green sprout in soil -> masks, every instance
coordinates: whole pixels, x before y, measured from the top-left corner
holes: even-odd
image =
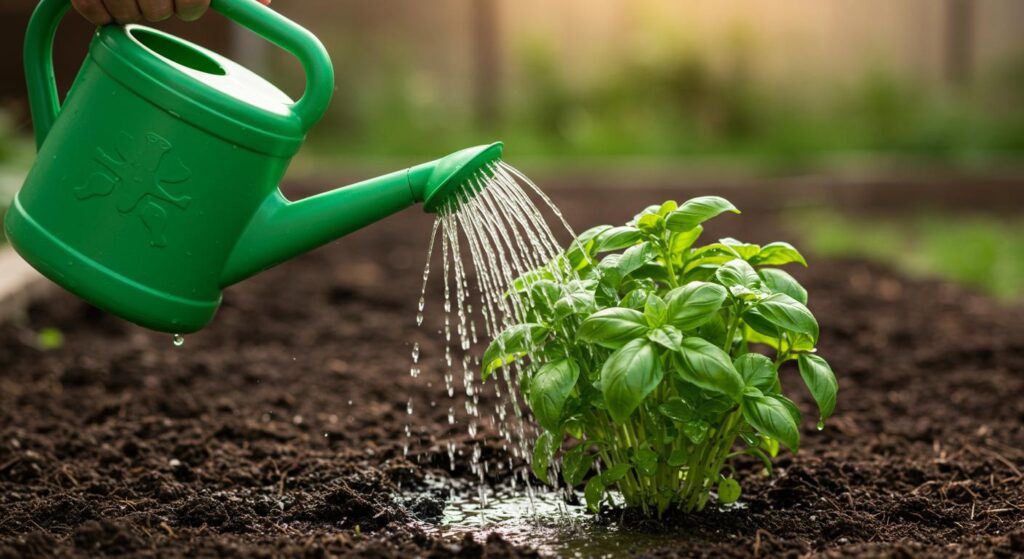
[[[499,367],[519,368],[519,388],[543,432],[535,444],[531,469],[545,483],[555,483],[558,453],[562,480],[570,487],[583,486],[587,505],[593,512],[612,502],[609,491],[616,488],[627,505],[659,516],[671,507],[688,513],[705,508],[714,489],[719,503],[730,504],[740,497],[741,487],[732,474],[731,460],[744,454],[758,458],[768,471],[781,446],[797,453],[800,441],[801,412],[782,392],[778,372],[785,362],[797,361],[799,373],[817,404],[820,429],[836,407],[838,384],[829,364],[815,353],[820,328],[807,306],[807,291],[779,265],[807,262],[793,246],[780,242],[759,246],[728,238],[700,247],[694,245],[703,230],[702,223],[725,212],[740,213],[729,201],[719,197],[700,197],[678,205],[672,201],[645,209],[625,226],[599,226],[582,233],[560,260],[529,273],[514,282],[525,320],[502,331],[485,352],[482,375],[485,380]],[[558,266],[571,266],[577,274],[551,273]],[[587,477],[594,465],[600,473]],[[768,355],[753,351],[763,347]]]

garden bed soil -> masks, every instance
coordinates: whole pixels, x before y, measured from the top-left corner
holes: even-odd
[[[418,338],[414,318],[430,220],[414,209],[230,289],[215,323],[176,349],[169,336],[152,333],[113,318],[62,292],[33,305],[22,322],[0,325],[0,557],[73,556],[209,556],[530,557],[537,552],[488,535],[450,540],[433,534],[445,493],[423,480],[428,476],[471,479],[464,417],[449,427],[447,398],[439,364],[443,349],[438,339],[425,339],[420,378],[409,377],[411,339]],[[780,456],[775,478],[762,477],[754,463],[740,463],[744,507],[648,522],[628,516],[602,519],[642,532],[679,533],[673,541],[632,551],[644,556],[936,556],[1022,556],[1024,544],[1024,315],[957,287],[934,281],[911,281],[887,269],[857,261],[813,262],[810,269],[794,271],[811,293],[810,306],[821,322],[821,352],[833,364],[842,386],[836,415],[821,433],[807,420],[800,454]],[[560,189],[552,193],[572,224],[581,229],[597,223],[624,221],[644,205],[684,194],[670,191]],[[739,188],[728,194],[746,213],[718,220],[708,233],[762,242],[780,237],[774,214],[757,204],[761,192]],[[502,483],[509,473],[495,430],[485,425],[479,434],[490,483]],[[66,338],[62,348],[45,351],[36,346],[38,330],[58,327]],[[807,411],[813,408],[794,371],[786,370],[783,383]],[[426,327],[439,328],[438,300],[440,284],[434,281]],[[408,457],[403,457],[408,399],[415,409]],[[451,470],[445,442],[453,434],[461,454]]]

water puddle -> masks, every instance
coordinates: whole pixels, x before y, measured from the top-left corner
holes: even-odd
[[[457,540],[471,533],[478,542],[484,541],[489,534],[496,533],[508,542],[532,548],[546,556],[585,558],[612,558],[628,557],[658,548],[667,547],[687,537],[685,533],[658,527],[647,530],[632,528],[628,530],[611,523],[597,519],[587,512],[584,505],[567,503],[563,493],[545,490],[526,491],[508,487],[491,492],[484,505],[474,494],[458,491],[447,500],[442,519],[436,524],[423,525],[424,530],[433,535]],[[582,494],[577,494],[575,502],[582,503]]]

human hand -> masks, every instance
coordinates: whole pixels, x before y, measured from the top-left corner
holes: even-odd
[[[154,22],[164,21],[174,15],[185,21],[193,21],[201,17],[209,8],[211,0],[71,0],[73,7],[90,22],[98,26],[114,23],[125,24],[143,21]],[[272,0],[255,0],[268,6]]]

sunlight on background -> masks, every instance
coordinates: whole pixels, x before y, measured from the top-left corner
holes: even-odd
[[[332,108],[296,161],[299,172],[323,175],[417,160],[496,139],[505,140],[511,160],[541,168],[625,172],[622,188],[641,183],[646,169],[667,169],[671,179],[682,183],[698,168],[705,174],[784,177],[815,172],[826,189],[837,174],[885,175],[892,169],[1013,175],[1024,154],[1024,4],[1016,0],[720,0],[712,3],[693,0],[408,0],[275,0],[274,8],[312,30],[325,43],[334,60],[339,83]],[[958,227],[909,205],[893,228],[850,216],[829,215],[806,220],[805,233],[823,253],[887,259],[907,237],[916,239],[937,264],[915,264],[913,270],[944,275],[988,287],[1003,299],[1021,291],[1020,264],[1002,264],[1024,244],[1019,226],[987,221],[984,212]],[[159,24],[230,56],[266,75],[295,97],[302,93],[302,70],[288,55],[214,14],[199,24]],[[0,87],[0,209],[11,196],[31,158],[30,132],[18,56],[0,64],[5,79]],[[58,81],[66,88],[80,63],[89,29],[71,16],[57,43]],[[16,53],[33,0],[5,0],[0,11],[7,51]],[[956,260],[954,246],[991,247],[994,273],[983,272],[987,248]],[[851,233],[868,230],[883,237],[867,248]],[[998,208],[1019,215],[1022,208]]]

